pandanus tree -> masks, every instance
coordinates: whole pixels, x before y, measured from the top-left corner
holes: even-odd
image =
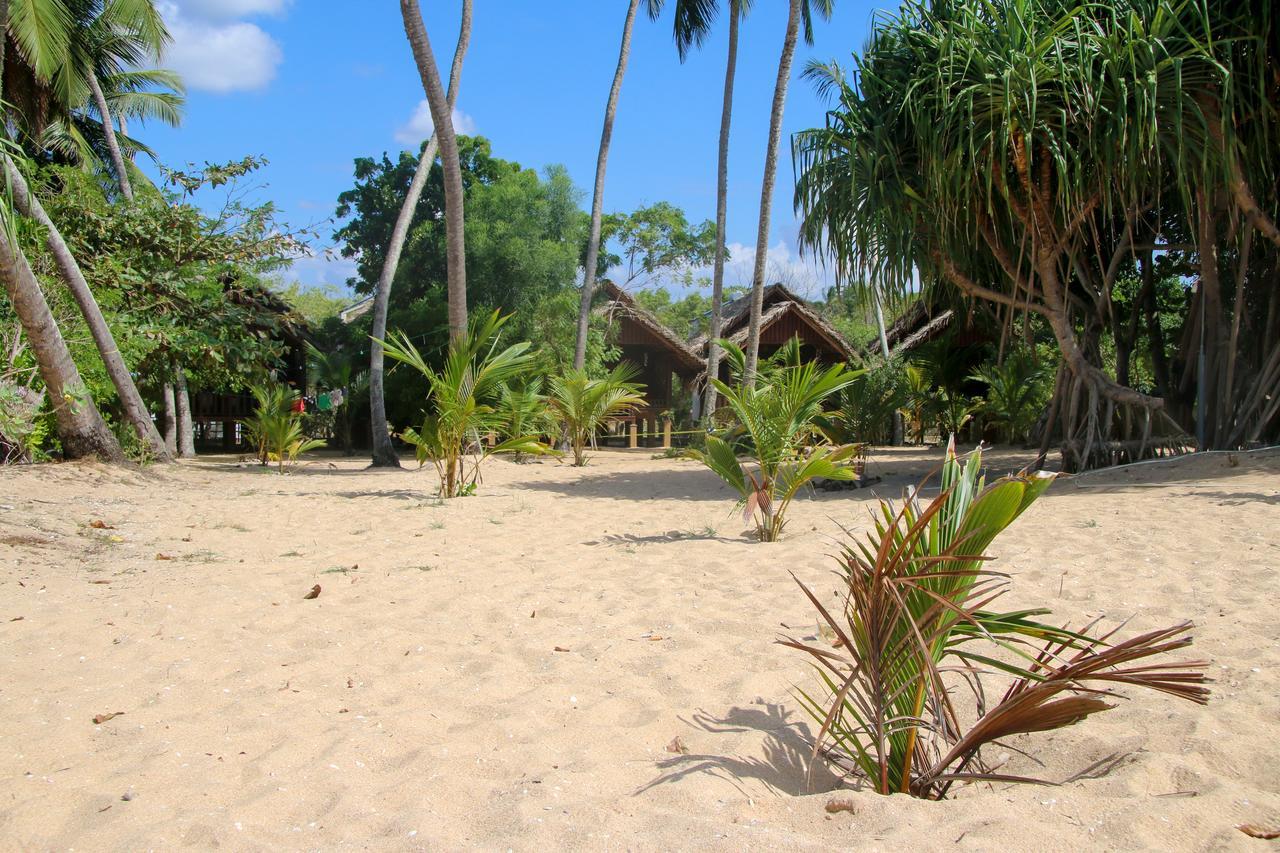
[[[414,175],[396,218],[374,294],[371,335],[376,341],[385,337],[390,293],[407,235],[439,149],[439,136],[434,131],[423,147]],[[370,408],[372,428],[372,466],[377,467],[399,467],[399,461],[394,445],[386,428],[385,374],[383,349],[376,344],[371,348],[369,379]],[[472,14],[472,0],[463,0],[460,30],[449,78],[447,102],[451,116],[458,97],[463,62],[470,38]]]
[[[1274,179],[1260,147],[1277,132],[1274,89],[1263,79],[1275,70],[1273,17],[1263,5],[1133,0],[1104,6],[1047,0],[977,4],[912,1],[898,15],[879,21],[850,78],[836,65],[810,65],[806,74],[836,100],[824,126],[799,133],[794,140],[802,245],[829,256],[845,282],[867,282],[882,293],[908,292],[916,280],[1009,311],[1033,314],[1053,334],[1065,365],[1044,439],[1062,422],[1064,463],[1071,469],[1105,463],[1120,449],[1141,456],[1154,427],[1169,426],[1167,411],[1189,432],[1192,408],[1214,421],[1200,434],[1204,446],[1231,446],[1275,423],[1276,407],[1260,401],[1280,386],[1280,347],[1273,343],[1275,288],[1263,286],[1261,267],[1278,256],[1248,243],[1253,232],[1271,240],[1277,200]],[[1184,322],[1180,376],[1164,376],[1157,393],[1120,384],[1103,366],[1101,336],[1138,320],[1118,313],[1116,278],[1138,261],[1148,285],[1130,310],[1152,312],[1149,269],[1154,255],[1176,256],[1196,278],[1195,310]],[[1227,257],[1237,261],[1236,299],[1220,284]],[[1224,227],[1234,217],[1248,227]]]
[[[760,330],[771,220],[771,213],[782,124],[796,45],[801,28],[807,45],[813,43],[813,19],[815,14],[825,19],[829,18],[834,4],[832,0],[790,0],[782,52],[779,62],[771,109],[769,131],[762,182],[753,270],[751,299],[746,348],[746,383],[754,383],[759,357]]]

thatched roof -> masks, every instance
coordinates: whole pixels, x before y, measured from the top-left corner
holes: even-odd
[[[340,319],[344,324],[350,324],[360,317],[372,310],[375,298],[374,295],[368,295],[337,312]]]
[[[918,299],[886,330],[886,339],[892,355],[909,352],[919,345],[935,339],[944,333],[955,319],[955,312],[949,308],[931,317],[924,300]],[[868,351],[880,351],[878,336],[867,344]]]
[[[703,359],[673,331],[667,327],[651,312],[639,305],[632,296],[608,279],[601,281],[600,288],[609,296],[609,301],[599,310],[609,318],[624,318],[630,320],[643,328],[655,337],[670,353],[680,365],[692,370],[702,370],[704,366]]]
[[[829,322],[809,306],[807,302],[780,283],[775,283],[764,288],[763,303],[760,326],[762,335],[775,321],[790,313],[795,314],[846,361],[856,359],[856,350]],[[745,344],[748,335],[751,303],[751,295],[747,294],[723,306],[722,336],[740,345]],[[690,347],[700,353],[705,353],[710,336],[704,333],[697,336],[690,342]]]

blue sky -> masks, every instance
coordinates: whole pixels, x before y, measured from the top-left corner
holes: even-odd
[[[262,196],[275,200],[290,224],[303,225],[332,218],[338,193],[351,186],[353,158],[395,151],[430,129],[420,84],[395,2],[340,3],[335,0],[157,0],[176,39],[164,63],[182,73],[189,87],[186,120],[178,130],[152,125],[141,134],[167,164],[221,162],[256,153],[269,159]],[[490,137],[495,155],[534,168],[563,163],[581,188],[591,187],[605,102],[616,60],[626,0],[561,0],[549,4],[522,0],[477,0],[458,104],[458,129]],[[725,18],[702,50],[680,64],[671,37],[671,8],[656,22],[638,18],[609,160],[604,209],[621,211],[664,199],[681,206],[694,222],[714,218],[716,153],[727,37]],[[742,26],[732,136],[727,240],[735,257],[727,277],[729,284],[749,282],[771,99],[786,17],[784,0],[759,0]],[[799,74],[808,58],[847,60],[865,39],[876,4],[862,0],[842,0],[830,22],[819,24],[814,47],[799,47],[787,105],[770,243],[771,270],[816,295],[826,275],[797,256],[788,139],[790,132],[822,123],[824,104]],[[439,65],[446,71],[457,39],[458,4],[455,0],[422,0],[423,13]],[[341,284],[353,273],[350,261],[323,256],[331,243],[321,241],[315,257],[295,263],[294,274],[304,285]]]

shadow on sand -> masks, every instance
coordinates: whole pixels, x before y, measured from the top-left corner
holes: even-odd
[[[799,795],[831,791],[838,787],[840,780],[820,762],[810,762],[813,740],[808,724],[788,720],[792,713],[777,704],[765,704],[754,707],[733,707],[721,718],[699,711],[690,719],[681,720],[708,733],[739,733],[751,731],[767,732],[762,756],[724,756],[704,754],[677,755],[657,763],[662,772],[658,777],[637,789],[637,795],[656,786],[675,782],[692,775],[705,773],[724,779],[737,786],[737,779],[756,778],[777,794]]]

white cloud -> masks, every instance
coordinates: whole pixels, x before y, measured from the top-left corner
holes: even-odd
[[[434,127],[428,102],[424,98],[416,107],[409,121],[396,130],[394,138],[397,142],[407,145],[418,145],[430,138]],[[475,119],[455,108],[452,113],[452,123],[456,134],[473,135],[477,129]]]
[[[831,278],[829,271],[825,270],[812,258],[802,258],[791,249],[785,241],[780,240],[774,245],[769,247],[766,253],[766,284],[780,282],[799,295],[809,299],[823,299]],[[727,248],[729,257],[725,272],[725,285],[730,286],[750,286],[754,275],[755,247],[737,243],[728,243]],[[699,270],[699,275],[711,276],[711,271],[709,266],[704,272]]]
[[[284,57],[280,44],[257,25],[237,18],[250,14],[283,12],[289,0],[167,0],[157,4],[174,39],[166,51],[161,65],[179,72],[188,88],[219,93],[262,89],[272,81]]]
[[[343,257],[335,250],[321,250],[306,256],[294,259],[290,271],[284,277],[295,279],[305,287],[333,285],[348,293],[347,280],[357,276],[356,260]]]

